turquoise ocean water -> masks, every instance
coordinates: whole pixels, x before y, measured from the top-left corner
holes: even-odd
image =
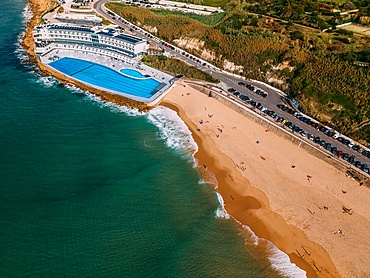
[[[0,178],[0,277],[280,277],[284,273],[296,278],[300,272],[286,261],[286,255],[251,235],[247,239],[241,235],[241,231],[222,209],[222,199],[205,184],[194,165],[192,154],[196,148],[186,128],[176,114],[165,108],[158,108],[147,114],[140,114],[134,111],[104,103],[78,90],[60,85],[55,79],[42,76],[33,72],[33,65],[21,63],[25,56],[17,43],[24,27],[26,0],[1,0],[0,8]]]

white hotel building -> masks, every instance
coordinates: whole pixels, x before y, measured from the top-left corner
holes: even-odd
[[[116,28],[108,27],[103,28],[101,27],[82,27],[63,24],[48,24],[44,25],[36,26],[33,32],[34,40],[36,44],[36,54],[41,55],[45,54],[54,49],[72,49],[76,47],[88,49],[88,50],[99,53],[104,53],[104,55],[119,59],[126,61],[143,54],[148,50],[147,41],[143,39],[123,33],[118,32]]]

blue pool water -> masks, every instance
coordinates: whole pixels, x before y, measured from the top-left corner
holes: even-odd
[[[83,82],[117,92],[148,99],[152,97],[160,83],[152,78],[142,79],[143,80],[128,77],[117,72],[107,67],[91,62],[73,58],[65,57],[52,62],[49,65],[55,69],[65,74]]]
[[[123,69],[119,71],[122,73],[128,75],[132,77],[141,78],[147,78],[146,76],[135,70],[131,69]]]

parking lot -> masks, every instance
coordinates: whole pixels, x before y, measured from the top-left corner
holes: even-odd
[[[246,94],[238,92],[235,88],[231,87],[228,92],[246,104],[252,109],[256,109],[268,116],[274,121],[293,133],[297,134],[304,140],[311,141],[312,144],[316,144],[318,147],[347,162],[357,168],[368,174],[370,173],[369,166],[370,150],[353,142],[353,141],[337,132],[323,125],[317,121],[307,116],[302,114],[294,109],[288,104],[283,103],[277,104],[275,110],[266,108],[262,104]],[[243,86],[260,98],[265,98],[269,95],[259,88],[246,82],[240,81],[238,85]],[[290,119],[295,118],[295,123]]]

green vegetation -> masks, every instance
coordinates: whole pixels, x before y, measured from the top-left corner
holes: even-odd
[[[351,1],[349,0],[318,0],[318,2],[332,3],[341,4]]]
[[[239,73],[246,77],[261,80],[283,90],[299,102],[304,112],[334,127],[345,134],[370,142],[370,127],[362,124],[370,120],[370,68],[355,66],[354,61],[370,62],[369,37],[355,35],[349,31],[334,28],[325,33],[299,27],[292,23],[304,21],[308,23],[313,22],[307,13],[321,18],[321,12],[315,12],[316,3],[309,0],[295,1],[275,0],[267,1],[262,0],[257,3],[247,3],[231,2],[225,6],[226,13],[207,21],[201,18],[180,13],[162,12],[154,12],[146,9],[114,3],[107,3],[108,7],[132,22],[150,30],[155,27],[157,36],[166,41],[176,44],[180,38],[189,42],[186,50],[211,62],[221,68],[226,64],[234,64],[242,67]],[[206,79],[205,78],[184,73],[183,66],[178,65],[179,61],[170,59],[160,61],[155,58],[145,58],[152,66],[194,78]],[[266,14],[271,13],[288,21],[273,19],[251,14],[250,10],[257,7],[266,9]],[[369,0],[360,2],[360,5],[369,5]],[[367,13],[366,9],[361,9],[360,15]],[[262,7],[262,3],[266,3],[266,8]],[[324,24],[330,24],[323,19]],[[307,11],[312,7],[312,12]],[[358,18],[356,13],[353,18]]]
[[[110,21],[104,18],[103,17],[102,25],[109,25],[112,23]]]
[[[322,30],[327,28],[348,22],[360,22],[362,17],[370,15],[370,1],[366,0],[351,1],[347,0],[328,1],[302,0],[267,0],[255,1],[251,0],[249,4],[244,6],[244,9],[249,12],[266,15],[304,25]],[[344,14],[342,15],[339,13],[355,9],[360,8],[360,12],[353,14]]]
[[[198,5],[202,5],[214,7],[222,7],[228,3],[230,1],[228,0],[185,0],[173,0],[177,2],[189,3]]]
[[[158,56],[148,55],[143,57],[141,61],[145,64],[149,66],[174,75],[182,75],[187,78],[195,79],[204,80],[208,82],[216,83],[219,81],[210,75],[194,67],[190,66],[183,62],[177,59],[173,59],[162,55]]]
[[[172,11],[163,9],[159,10],[152,9],[154,10],[150,10],[155,14],[159,16],[182,16],[190,18],[200,22],[204,24],[212,26],[215,25],[221,21],[226,14],[227,13],[213,13],[210,15],[206,16],[193,13],[184,13],[180,11]]]

